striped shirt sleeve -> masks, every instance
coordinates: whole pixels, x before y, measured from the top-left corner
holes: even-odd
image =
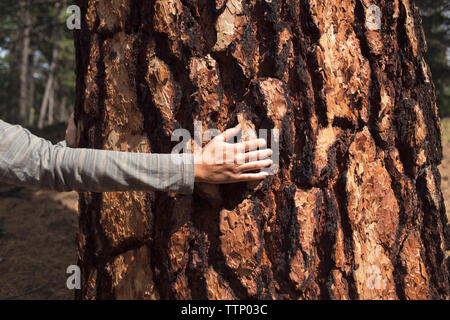
[[[0,119],[0,181],[8,184],[21,185],[33,188],[48,189],[60,191],[99,192],[132,191],[149,191],[153,190],[189,194],[193,193],[194,183],[194,162],[192,154],[163,154],[133,153],[101,150],[68,148],[65,142],[61,142],[55,145],[46,140],[33,135],[30,131],[18,125],[10,125]]]

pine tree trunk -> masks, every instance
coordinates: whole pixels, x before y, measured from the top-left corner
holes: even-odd
[[[425,299],[450,297],[449,276],[444,253],[444,229],[446,222],[438,168],[442,158],[440,126],[430,72],[423,57],[426,47],[419,13],[412,0],[285,0],[182,0],[114,1],[78,1],[83,13],[82,29],[76,32],[77,74],[76,117],[79,121],[80,147],[140,152],[168,153],[177,142],[171,142],[172,130],[182,127],[193,133],[193,121],[201,121],[204,128],[226,129],[241,121],[254,128],[280,129],[280,171],[258,185],[240,184],[219,186],[197,185],[192,196],[156,192],[104,193],[82,193],[80,200],[79,261],[83,275],[83,288],[76,294],[79,299],[191,299]]]
[[[57,88],[57,83],[55,79],[52,81],[52,85],[50,89],[50,92],[48,104],[48,112],[47,125],[53,125],[54,121],[55,105],[56,94]]]
[[[29,64],[30,46],[30,38],[31,22],[31,18],[29,10],[29,2],[24,0],[20,0],[19,3],[19,26],[20,54],[19,77],[19,93],[17,119],[18,123],[24,125],[26,124],[27,119],[26,114],[27,116],[28,90]]]
[[[35,67],[37,63],[37,56],[35,55],[31,60],[30,69],[29,67],[30,73],[30,75],[28,79],[28,88],[29,90],[27,100],[28,105],[27,106],[27,125],[30,126],[34,126],[35,110],[34,106],[35,102],[35,84],[34,73]]]
[[[58,53],[58,43],[56,40],[53,45],[51,62],[50,66],[49,75],[46,84],[43,98],[40,109],[38,124],[39,129],[43,128],[46,115],[52,98],[53,92],[52,92],[54,84],[55,74],[57,65]],[[47,118],[50,119],[50,116]]]

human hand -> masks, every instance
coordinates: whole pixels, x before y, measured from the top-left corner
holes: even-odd
[[[235,127],[227,130],[225,132],[211,140],[204,148],[194,154],[195,164],[195,181],[213,184],[222,184],[260,180],[266,178],[269,174],[266,172],[254,172],[272,165],[272,160],[266,159],[272,155],[272,150],[268,149],[253,151],[266,146],[266,141],[263,139],[255,139],[238,143],[226,143],[229,139],[237,135],[241,129],[240,125]]]
[[[76,143],[76,139],[77,129],[74,120],[74,114],[73,111],[69,118],[68,123],[68,125],[66,131],[66,135],[65,139],[69,147],[75,147]]]

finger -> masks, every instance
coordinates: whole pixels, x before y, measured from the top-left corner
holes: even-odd
[[[242,172],[254,171],[262,169],[270,166],[273,164],[272,160],[268,159],[270,160],[264,160],[247,163],[242,165],[238,167],[239,171]]]
[[[246,163],[261,160],[263,160],[271,156],[272,156],[273,153],[271,149],[265,149],[263,150],[254,151],[246,153],[245,153],[244,157],[245,161],[241,163]]]
[[[246,152],[255,150],[259,148],[265,148],[267,143],[266,140],[261,138],[262,139],[255,139],[239,143],[236,144],[237,151],[240,152]]]
[[[260,172],[258,173],[254,173],[242,174],[238,176],[237,181],[238,182],[255,181],[264,179],[270,175],[266,172]]]
[[[253,152],[243,153],[239,153],[237,154],[235,164],[243,164],[260,160],[263,160],[271,156],[272,156],[273,153],[271,149],[263,149],[265,150],[251,151]]]
[[[228,129],[221,134],[215,137],[212,141],[219,142],[225,142],[229,140],[233,137],[237,135],[241,130],[241,126],[239,123],[236,127]]]

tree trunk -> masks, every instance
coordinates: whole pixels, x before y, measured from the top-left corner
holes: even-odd
[[[44,124],[45,118],[51,97],[54,84],[55,73],[57,64],[58,54],[58,41],[55,40],[52,51],[52,55],[49,73],[40,110],[38,124],[39,129],[43,128]],[[50,115],[49,118],[50,120]]]
[[[31,18],[29,10],[29,5],[28,1],[22,0],[19,3],[19,26],[20,54],[19,77],[19,89],[18,112],[17,122],[23,126],[26,122],[27,118],[28,90],[29,63],[30,47],[30,40]]]
[[[30,75],[28,79],[28,86],[29,90],[27,100],[28,105],[27,110],[28,110],[27,115],[27,125],[29,126],[33,126],[34,124],[35,112],[34,104],[35,100],[35,83],[34,74],[35,66],[37,63],[37,57],[38,56],[34,55],[30,65]]]
[[[213,127],[223,131],[241,121],[246,126],[280,130],[280,168],[277,174],[256,185],[243,183],[223,186],[197,185],[192,196],[156,192],[104,193],[82,193],[80,199],[79,262],[82,269],[82,289],[76,294],[79,299],[245,299],[425,299],[450,297],[449,276],[444,253],[444,229],[446,222],[438,168],[442,158],[440,127],[431,75],[423,56],[426,49],[419,13],[412,0],[285,0],[258,1],[254,0],[198,0],[108,1],[78,1],[84,15],[81,30],[76,31],[77,75],[76,117],[79,121],[80,147],[140,152],[168,153],[177,142],[171,142],[171,132],[180,126],[193,133],[194,121],[201,121],[204,129]]]
[[[52,86],[51,86],[48,104],[48,112],[47,125],[53,125],[54,121],[55,105],[56,94],[57,88],[57,84],[55,80],[52,81]]]
[[[58,122],[67,122],[67,121],[70,116],[70,114],[67,105],[67,97],[65,94],[62,98],[60,103],[58,104],[57,119]]]

